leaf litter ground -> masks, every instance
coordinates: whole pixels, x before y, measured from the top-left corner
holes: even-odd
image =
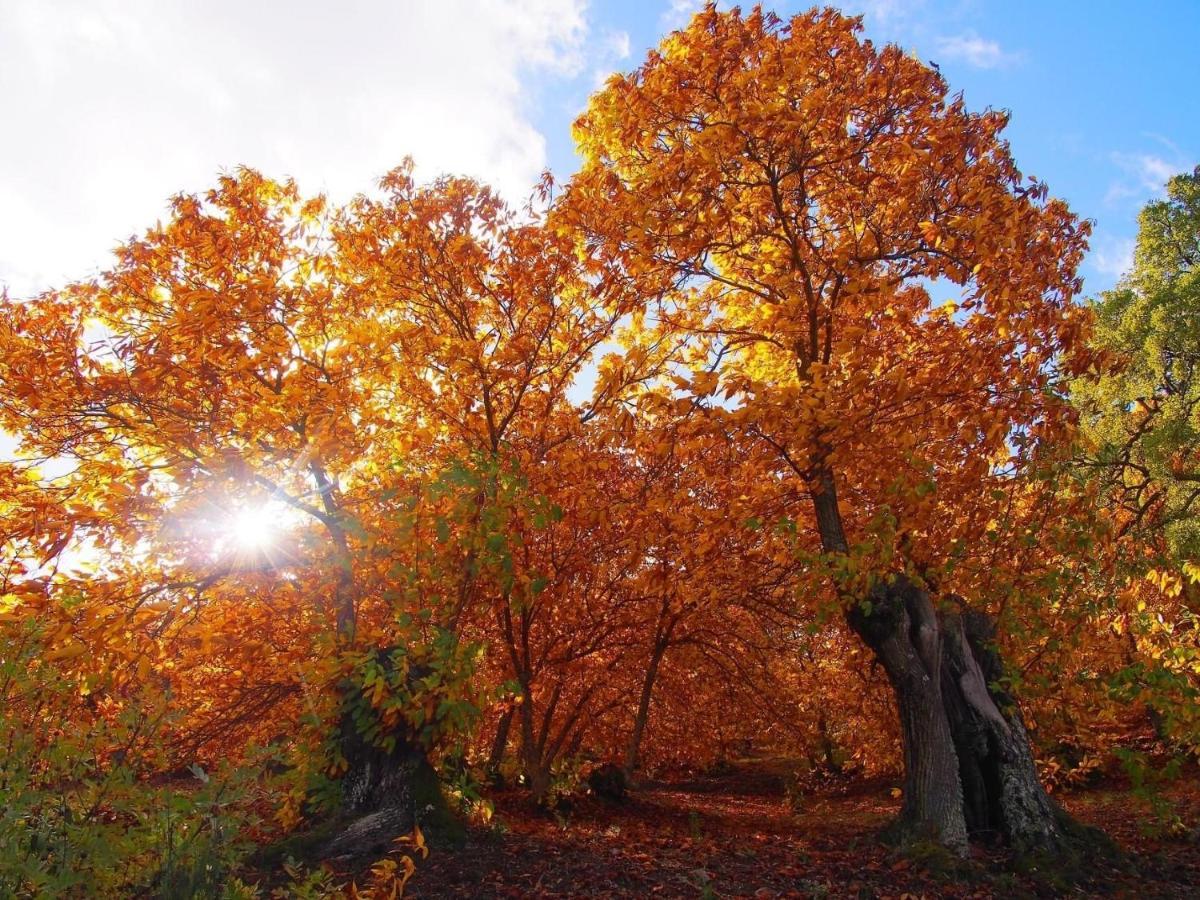
[[[1159,828],[1147,807],[1124,790],[1106,788],[1071,794],[1059,800],[1082,821],[1104,827],[1126,852],[1125,861],[1090,860],[1084,882],[1067,883],[1052,869],[1012,873],[1012,861],[1000,851],[978,847],[963,866],[935,853],[904,857],[878,842],[878,832],[899,808],[887,782],[838,784],[808,793],[793,805],[784,794],[784,780],[767,765],[752,763],[723,776],[645,786],[620,804],[587,797],[556,816],[537,810],[515,792],[497,796],[495,827],[472,829],[463,847],[437,850],[420,867],[410,887],[411,897],[630,897],[862,897],[866,898],[1103,896],[1126,897],[1200,897],[1200,832]],[[1170,795],[1175,809],[1194,828],[1200,814],[1200,790],[1195,783],[1179,783]]]

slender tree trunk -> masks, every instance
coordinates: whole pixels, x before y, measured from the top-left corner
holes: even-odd
[[[498,784],[500,780],[500,769],[507,746],[514,710],[510,706],[500,717],[487,762],[485,772],[489,780],[494,784]]]
[[[582,748],[584,739],[586,732],[586,728],[582,726],[574,729],[572,733],[566,749],[565,757],[570,759],[578,756]]]
[[[830,773],[840,775],[844,769],[837,757],[836,747],[830,733],[828,721],[822,709],[818,714],[818,732],[820,736],[822,755],[825,769]]]
[[[519,705],[521,736],[521,762],[526,784],[535,802],[542,804],[548,795],[550,784],[549,766],[543,764],[543,754],[535,733],[534,713],[531,693],[528,688],[523,686],[523,702]]]
[[[829,467],[821,466],[813,487],[812,497],[815,517],[822,548],[825,553],[847,554],[849,549],[839,506],[835,477]]]
[[[548,766],[544,765],[542,761],[534,755],[527,753],[524,762],[524,774],[530,794],[535,803],[541,805],[545,804],[550,792],[551,774]]]
[[[642,685],[639,701],[633,724],[633,728],[627,745],[624,763],[624,770],[627,777],[632,777],[639,764],[640,747],[646,727],[655,683],[660,665],[667,648],[665,641],[658,641],[654,646]]]
[[[339,640],[348,641],[353,638],[356,619],[356,592],[354,587],[353,562],[340,508],[335,493],[336,487],[318,460],[309,462],[309,469],[313,477],[320,495],[325,514],[323,522],[335,550],[336,579],[335,584],[335,607],[336,629]]]

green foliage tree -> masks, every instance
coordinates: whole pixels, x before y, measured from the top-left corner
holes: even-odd
[[[1160,528],[1168,549],[1178,562],[1200,558],[1200,387],[1200,211],[1200,169],[1171,178],[1165,199],[1152,201],[1142,210],[1133,267],[1115,289],[1103,293],[1095,304],[1097,322],[1094,341],[1112,363],[1099,378],[1079,381],[1074,389],[1089,447],[1089,464],[1098,468],[1111,488],[1120,508],[1118,527],[1123,534],[1138,528]]]
[[[1141,213],[1133,267],[1113,290],[1105,292],[1094,302],[1096,324],[1091,341],[1102,361],[1099,376],[1078,380],[1071,391],[1081,417],[1082,467],[1095,476],[1112,529],[1111,552],[1100,565],[1099,587],[1109,610],[1105,616],[1121,639],[1110,688],[1123,703],[1142,702],[1158,737],[1177,753],[1195,753],[1200,746],[1200,485],[1200,195],[1200,169],[1170,178],[1165,197],[1148,203]],[[1136,785],[1145,780],[1145,762],[1136,754],[1124,754]]]

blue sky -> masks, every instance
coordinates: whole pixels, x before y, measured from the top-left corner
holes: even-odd
[[[155,222],[172,193],[205,189],[219,172],[246,163],[274,176],[294,175],[305,190],[343,199],[363,189],[410,153],[421,175],[460,171],[490,181],[515,200],[523,199],[543,167],[565,179],[576,166],[569,128],[591,92],[614,69],[632,69],[665,32],[684,23],[698,2],[669,0],[346,0],[336,5],[316,0],[0,0],[0,118],[7,136],[0,149],[0,284],[19,296],[93,272],[120,239]],[[1084,272],[1089,293],[1109,287],[1128,260],[1140,205],[1160,191],[1166,176],[1200,163],[1199,54],[1200,0],[1009,2],[998,0],[857,0],[840,8],[864,16],[868,37],[899,43],[934,62],[972,108],[1001,107],[1013,112],[1009,135],[1017,162],[1097,226]],[[810,4],[788,2],[772,7],[785,16]]]

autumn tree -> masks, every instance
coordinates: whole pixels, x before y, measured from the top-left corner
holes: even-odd
[[[171,220],[119,249],[116,264],[106,277],[3,306],[3,428],[21,438],[22,471],[46,458],[66,464],[66,473],[50,479],[30,476],[20,514],[8,520],[25,545],[12,548],[14,565],[36,564],[18,591],[46,615],[67,614],[59,598],[77,591],[89,598],[85,609],[73,611],[79,633],[66,629],[57,639],[99,681],[140,655],[121,645],[133,619],[153,618],[160,636],[198,614],[225,581],[240,579],[246,586],[283,557],[267,561],[265,547],[241,529],[246,515],[269,504],[272,518],[294,510],[297,529],[307,522],[324,532],[327,540],[281,550],[290,565],[306,569],[313,551],[341,587],[331,591],[310,583],[311,603],[297,606],[288,626],[303,642],[321,617],[349,626],[354,612],[344,565],[347,538],[333,491],[320,492],[314,479],[334,477],[362,450],[339,411],[358,407],[352,374],[362,360],[328,357],[337,342],[339,308],[325,275],[329,256],[317,238],[326,212],[322,201],[302,201],[295,188],[243,171],[203,197],[181,196],[173,201]],[[205,623],[217,631],[230,615],[251,633],[253,619],[270,606],[253,604],[239,614],[219,600],[206,610]],[[90,565],[51,567],[65,556]],[[230,683],[226,698],[235,702],[242,689]]]
[[[777,695],[760,679],[769,669],[765,661],[798,625],[791,600],[798,565],[787,538],[756,517],[767,514],[760,494],[751,500],[742,485],[756,474],[743,468],[738,446],[729,441],[720,421],[710,416],[713,397],[679,391],[692,382],[675,373],[637,396],[622,441],[634,463],[629,494],[614,504],[626,522],[620,549],[635,560],[629,576],[639,618],[636,677],[629,694],[637,699],[621,763],[630,775],[638,770],[653,703],[667,706],[677,720],[690,721],[711,696],[723,695],[713,708],[738,709],[740,720],[757,699],[769,705]],[[708,732],[689,742],[676,735],[676,749],[703,759],[706,745],[716,748]],[[677,698],[663,698],[659,679],[680,668]],[[733,702],[721,689],[740,695],[741,702]],[[681,698],[692,713],[674,708]]]
[[[223,178],[212,192],[175,198],[168,222],[118,248],[116,265],[101,277],[2,306],[0,426],[19,437],[23,461],[6,468],[6,595],[17,598],[20,614],[54,621],[52,651],[101,691],[135,674],[167,678],[192,717],[184,747],[279,737],[295,742],[302,710],[316,710],[336,733],[328,770],[340,777],[342,805],[352,813],[394,808],[411,825],[413,772],[424,765],[435,718],[463,698],[454,671],[472,651],[457,632],[467,610],[496,596],[506,576],[499,485],[504,473],[530,466],[581,419],[564,397],[576,373],[623,312],[600,266],[590,265],[570,235],[544,226],[535,214],[519,216],[486,188],[461,178],[418,187],[405,166],[385,178],[382,195],[339,210],[247,169]],[[36,464],[47,459],[67,462],[66,474],[38,478]],[[306,749],[322,768],[320,748]]]
[[[1026,478],[1070,425],[1061,376],[1083,362],[1074,354],[1086,317],[1071,304],[1087,230],[1040,183],[1023,178],[1003,141],[1004,113],[971,113],[935,71],[892,46],[880,48],[860,38],[858,21],[818,10],[785,23],[762,11],[720,13],[709,7],[628,75],[613,77],[575,126],[585,161],[565,200],[577,223],[651,295],[673,287],[646,329],[671,329],[691,335],[683,365],[708,373],[699,390],[722,390],[730,432],[760,465],[762,484],[793,478],[808,494],[812,568],[890,678],[902,727],[906,776],[900,831],[909,839],[930,835],[962,853],[970,833],[998,832],[1021,848],[1062,847],[1069,827],[1039,785],[1020,712],[994,685],[1003,672],[991,651],[987,565],[1002,564],[990,538],[1018,493],[1038,483]],[[951,301],[935,304],[930,295],[947,291]]]

